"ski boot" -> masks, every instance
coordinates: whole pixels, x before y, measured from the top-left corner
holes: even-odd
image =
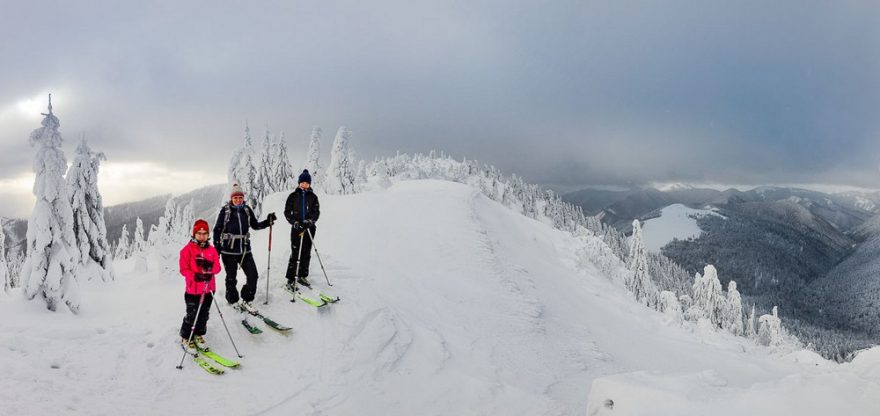
[[[305,276],[302,276],[297,278],[297,283],[310,289],[311,289],[311,285],[310,283]]]

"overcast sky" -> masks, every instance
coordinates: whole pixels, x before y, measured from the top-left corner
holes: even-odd
[[[0,215],[27,216],[33,204],[31,163],[34,152],[27,140],[45,108],[45,95],[51,91],[69,159],[81,135],[107,156],[99,183],[108,204],[223,182],[233,148],[240,145],[246,119],[259,139],[267,123],[273,134],[285,131],[295,169],[300,169],[311,125],[323,126],[326,152],[337,128],[344,123],[353,131],[352,144],[361,158],[434,149],[484,161],[537,183],[571,185],[620,185],[664,182],[774,184],[792,183],[880,188],[880,3],[872,1],[435,1],[369,1],[51,2],[24,0],[4,3],[0,26],[0,184],[13,199],[0,207]]]

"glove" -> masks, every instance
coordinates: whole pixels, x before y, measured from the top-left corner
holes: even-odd
[[[267,215],[267,220],[269,221],[270,225],[274,224],[274,223],[277,219],[276,213],[272,212]]]
[[[196,258],[196,260],[197,266],[203,271],[209,271],[213,269],[214,262],[200,256]]]
[[[200,282],[208,282],[213,278],[213,274],[209,273],[195,273],[194,278],[195,276],[195,281]]]
[[[309,219],[303,221],[303,227],[306,228],[310,228],[315,225],[314,221],[313,221]]]
[[[305,230],[305,228],[303,224],[301,222],[297,221],[293,223],[293,230],[295,233],[299,233]]]

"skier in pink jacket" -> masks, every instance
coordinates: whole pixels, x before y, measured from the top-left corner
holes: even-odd
[[[185,294],[186,314],[181,325],[180,334],[185,347],[192,349],[196,346],[205,348],[205,341],[203,337],[206,332],[206,325],[216,286],[214,276],[221,271],[219,256],[216,250],[209,242],[210,228],[207,222],[201,218],[194,222],[192,233],[192,239],[180,252],[179,265],[180,273],[185,277],[186,285]]]

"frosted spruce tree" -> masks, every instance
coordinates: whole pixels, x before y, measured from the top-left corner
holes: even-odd
[[[245,134],[245,139],[242,147],[237,149],[232,156],[228,170],[228,182],[230,188],[233,183],[239,183],[246,195],[249,195],[256,185],[257,177],[255,150],[248,125],[246,123]],[[224,196],[224,203],[226,199]]]
[[[159,223],[155,228],[151,228],[149,239],[158,264],[158,268],[161,275],[167,277],[171,277],[178,274],[178,258],[179,250],[183,245],[178,234],[179,223],[178,219],[180,214],[172,197],[167,202],[163,216],[159,218]]]
[[[55,311],[60,303],[64,303],[72,312],[77,313],[80,307],[80,302],[76,277],[76,260],[77,250],[73,227],[73,216],[64,175],[67,169],[67,162],[61,147],[63,140],[59,131],[60,123],[58,118],[53,114],[50,95],[48,109],[48,113],[43,113],[42,127],[31,132],[30,140],[31,146],[37,146],[33,167],[35,174],[35,181],[33,189],[36,201],[32,215],[28,222],[27,239],[27,257],[21,271],[21,282],[27,299],[34,299],[37,295],[41,296],[49,310]]]
[[[724,311],[722,319],[722,328],[738,336],[742,336],[744,332],[742,302],[740,293],[738,292],[736,282],[731,280],[728,284],[727,297],[724,307]]]
[[[324,190],[330,194],[338,194],[342,195],[354,193],[355,174],[350,155],[348,142],[352,132],[343,125],[338,131],[332,147],[330,161],[325,178]]]
[[[91,280],[96,277],[106,282],[114,279],[111,251],[106,235],[106,227],[104,217],[102,198],[97,185],[97,178],[101,160],[106,160],[105,154],[92,152],[84,138],[78,146],[74,160],[67,173],[67,181],[73,213],[73,226],[77,247],[79,251],[78,260],[79,279]]]
[[[248,204],[253,210],[255,215],[259,217],[261,213],[262,202],[265,197],[275,191],[273,186],[272,175],[273,146],[271,140],[270,133],[267,127],[259,158],[259,163],[257,167],[256,179],[249,194],[245,189],[245,197]]]
[[[304,169],[306,169],[312,174],[312,187],[323,183],[323,170],[320,161],[320,144],[322,133],[322,129],[318,126],[313,126],[306,158],[304,165]]]
[[[294,175],[290,162],[285,137],[283,132],[281,132],[276,146],[277,150],[274,159],[272,168],[273,186],[275,192],[290,191],[296,187]]]
[[[127,259],[131,252],[131,248],[129,238],[129,232],[127,228],[127,224],[123,224],[121,234],[116,246],[116,250],[114,254],[114,259]]]
[[[5,233],[2,229],[2,221],[0,221],[0,277],[1,275],[4,282],[4,291],[8,291],[9,289],[13,287],[11,280],[9,277],[9,265],[7,260],[6,253]]]
[[[748,338],[753,338],[757,336],[756,323],[756,308],[755,304],[753,304],[749,315],[747,319],[745,330],[745,336],[750,337]]]
[[[365,187],[367,182],[366,169],[366,164],[364,160],[360,160],[357,167],[355,178],[355,189],[359,192],[363,191]]]
[[[144,228],[142,220],[137,216],[136,222],[136,226],[135,231],[133,236],[133,240],[131,250],[132,253],[139,253],[145,250],[146,242],[144,236]]]
[[[778,309],[775,305],[772,310],[772,314],[768,314],[762,315],[759,319],[759,324],[757,338],[759,344],[767,346],[776,347],[781,346],[784,342],[783,332],[781,324],[781,321],[778,316]]]
[[[639,302],[649,306],[656,305],[658,293],[656,287],[648,274],[647,255],[642,240],[642,233],[640,223],[637,219],[632,222],[633,230],[630,247],[630,255],[628,263],[628,268],[632,273],[627,280],[627,287]]]
[[[717,275],[717,271],[713,265],[706,265],[702,277],[698,273],[692,287],[694,308],[699,308],[703,317],[707,319],[716,326],[720,327],[722,323],[721,317],[722,317],[726,300],[723,296],[720,282]]]

